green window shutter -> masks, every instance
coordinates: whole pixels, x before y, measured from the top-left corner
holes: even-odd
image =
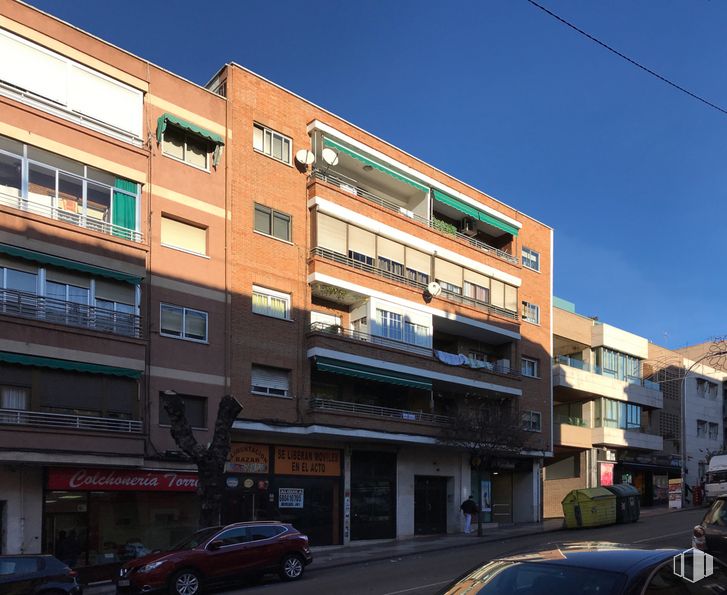
[[[113,195],[112,220],[113,225],[123,229],[114,228],[112,232],[115,235],[127,239],[133,239],[133,232],[136,231],[136,198],[124,193],[114,191]],[[114,187],[137,195],[137,183],[120,178],[116,178]]]

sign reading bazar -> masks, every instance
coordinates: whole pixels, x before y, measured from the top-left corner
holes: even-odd
[[[274,446],[275,456],[275,474],[284,475],[341,476],[341,465],[340,452],[336,450],[307,448],[288,446]]]
[[[230,450],[228,462],[225,465],[225,471],[229,473],[268,473],[269,469],[269,445],[241,443],[232,443]]]
[[[105,491],[159,491],[192,492],[197,490],[198,479],[196,474],[170,471],[153,471],[117,469],[73,468],[52,468],[48,470],[47,487],[50,490]]]

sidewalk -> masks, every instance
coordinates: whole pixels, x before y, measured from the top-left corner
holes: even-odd
[[[365,562],[373,562],[446,549],[473,546],[483,543],[504,540],[524,535],[560,531],[563,527],[563,518],[555,518],[536,523],[524,523],[495,528],[483,528],[483,537],[476,537],[476,526],[473,533],[466,535],[460,533],[434,536],[417,536],[405,539],[352,542],[348,545],[313,547],[314,564],[310,567],[312,571],[349,565]],[[649,517],[685,511],[694,510],[693,506],[676,511],[669,511],[667,506],[655,508],[646,508],[641,510],[641,518]],[[84,595],[109,595],[115,592],[111,584],[88,586],[84,591]]]

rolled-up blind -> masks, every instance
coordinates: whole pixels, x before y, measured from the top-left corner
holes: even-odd
[[[435,262],[435,277],[440,280],[462,288],[463,282],[463,269],[459,266],[436,257]]]
[[[318,247],[328,249],[340,254],[347,254],[347,224],[344,222],[319,212],[316,213],[317,227],[317,237],[316,239]]]
[[[95,289],[96,298],[108,300],[121,303],[134,305],[135,301],[135,291],[133,286],[123,282],[116,283],[98,279],[100,280],[96,280]]]
[[[376,255],[376,236],[372,233],[353,226],[349,226],[348,249],[352,251],[367,255],[373,257]]]
[[[468,269],[464,269],[464,281],[477,285],[484,288],[489,289],[490,285],[490,279],[483,275],[472,271]]]
[[[405,265],[406,267],[431,276],[431,256],[425,253],[421,252],[407,246],[405,251],[406,261]]]
[[[383,237],[377,237],[377,256],[389,259],[403,265],[405,262],[405,248],[403,245]]]
[[[517,312],[517,288],[509,285],[505,285],[505,308],[510,311]]]
[[[252,387],[261,387],[278,389],[287,391],[289,388],[289,371],[282,369],[252,365]]]
[[[491,295],[490,299],[492,305],[502,308],[506,307],[505,306],[505,298],[504,291],[505,285],[503,282],[493,279],[491,281]]]

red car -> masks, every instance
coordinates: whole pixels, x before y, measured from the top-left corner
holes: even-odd
[[[168,551],[153,553],[123,564],[116,582],[117,593],[147,593],[159,590],[165,590],[175,595],[198,595],[208,587],[246,578],[257,578],[268,572],[277,572],[281,579],[288,581],[297,580],[302,576],[305,568],[312,560],[308,539],[291,525],[277,522],[244,522],[221,527],[212,527],[200,530]]]

